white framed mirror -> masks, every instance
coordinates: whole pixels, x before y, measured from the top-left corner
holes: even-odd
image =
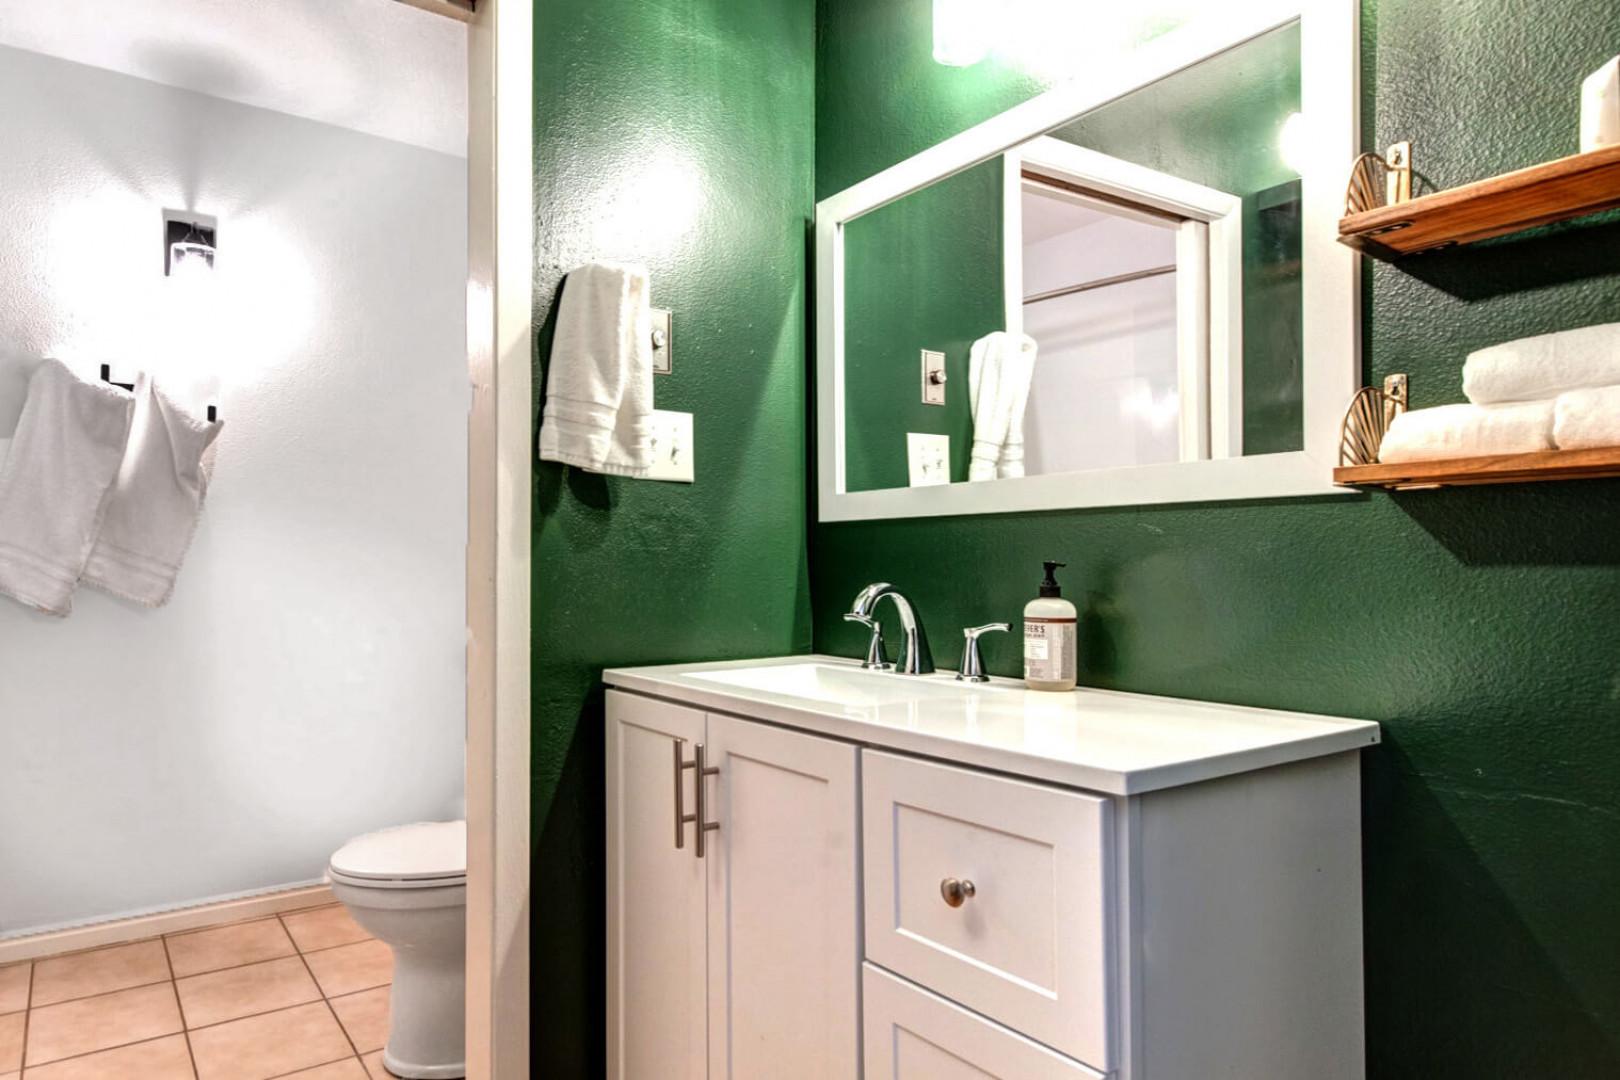
[[[825,200],[817,206],[817,421],[820,518],[832,521],[1331,494],[1340,413],[1359,382],[1358,256],[1336,241],[1345,172],[1359,142],[1357,0],[1240,0],[1161,31],[1138,47]]]

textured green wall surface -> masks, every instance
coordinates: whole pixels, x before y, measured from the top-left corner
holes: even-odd
[[[535,489],[533,686],[536,866],[533,973],[535,1076],[588,1078],[604,1075],[603,727],[599,673],[608,666],[793,653],[808,648],[805,461],[808,228],[812,213],[814,7],[803,0],[553,0],[536,6],[536,316],[541,360],[547,356],[561,277],[573,266],[603,258],[640,259],[651,268],[653,303],[674,311],[674,374],[656,378],[656,405],[695,413],[695,485],[604,478],[548,463],[537,464]]]
[[[969,350],[976,339],[1005,327],[1002,247],[1004,182],[1002,160],[998,157],[902,198],[847,224],[845,246],[845,329],[846,487],[850,492],[905,487],[909,482],[907,432],[950,435],[951,480],[966,482],[971,454],[972,424],[968,390]],[[948,390],[944,407],[922,403],[921,349],[945,353]]]
[[[958,659],[962,626],[1015,617],[1035,590],[1042,557],[1067,560],[1066,593],[1083,608],[1083,681],[1127,690],[1372,718],[1384,724],[1385,744],[1363,756],[1368,1073],[1373,1077],[1620,1077],[1620,481],[1596,481],[1335,498],[814,526],[812,577],[816,649],[854,656],[865,642],[838,617],[859,587],[891,579],[916,601],[942,666]],[[1416,140],[1418,169],[1445,187],[1576,151],[1578,83],[1620,44],[1620,6],[1606,0],[1368,0],[1363,13],[1364,144]],[[1460,364],[1468,350],[1509,338],[1620,318],[1620,224],[1612,215],[1366,272],[1364,328],[1368,382],[1409,371],[1418,406],[1460,400]],[[817,194],[823,198],[1041,90],[1038,81],[990,62],[962,71],[931,64],[928,0],[820,0],[817,79]],[[1019,675],[1018,641],[992,634],[984,650],[993,672]]]

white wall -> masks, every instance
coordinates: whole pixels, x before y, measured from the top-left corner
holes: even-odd
[[[335,846],[364,829],[460,813],[463,777],[465,453],[465,161],[455,157],[13,49],[0,48],[0,201],[0,440],[13,434],[29,370],[49,354],[92,372],[99,361],[216,383],[225,426],[210,501],[172,605],[153,613],[81,589],[72,618],[56,621],[0,600],[0,935],[315,879]],[[218,267],[212,296],[182,295],[162,276],[160,212],[188,208],[220,218]]]
[[[465,156],[467,148],[467,32],[465,24],[391,0],[50,0],[36,3],[0,0],[0,45],[18,48],[433,149]]]

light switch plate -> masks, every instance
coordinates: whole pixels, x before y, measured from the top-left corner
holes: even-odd
[[[943,352],[922,349],[921,359],[922,403],[942,406],[946,404],[946,358]]]
[[[695,479],[693,449],[693,413],[662,410],[654,410],[651,415],[651,436],[653,452],[653,464],[648,479],[690,483]]]
[[[664,309],[651,309],[653,342],[652,369],[655,374],[672,374],[672,312]]]
[[[910,487],[942,485],[950,483],[950,437],[946,435],[907,432],[907,443]]]

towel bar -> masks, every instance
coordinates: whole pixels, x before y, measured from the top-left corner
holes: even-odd
[[[101,364],[100,369],[100,376],[101,380],[110,384],[132,392],[135,388],[134,384],[118,382],[111,378],[110,364]],[[206,418],[209,423],[218,423],[217,407],[211,404],[207,408]]]

